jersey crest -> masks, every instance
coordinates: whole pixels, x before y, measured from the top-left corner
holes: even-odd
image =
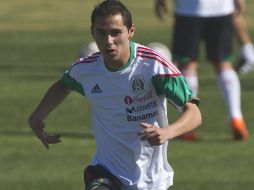
[[[132,93],[135,94],[140,94],[144,92],[145,88],[145,81],[142,75],[136,75],[132,76],[132,77],[130,81],[130,88]]]

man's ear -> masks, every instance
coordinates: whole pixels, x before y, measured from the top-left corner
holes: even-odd
[[[135,31],[135,25],[133,24],[131,28],[129,30],[129,39],[132,39],[134,35]]]

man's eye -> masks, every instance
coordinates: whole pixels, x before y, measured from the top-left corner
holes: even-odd
[[[113,36],[117,36],[121,34],[121,31],[112,31],[111,34]]]
[[[99,31],[98,34],[101,35],[105,35],[105,32],[101,31]]]
[[[105,35],[105,31],[97,30],[96,33],[98,35]]]

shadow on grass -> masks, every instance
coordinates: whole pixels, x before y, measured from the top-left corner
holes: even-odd
[[[92,138],[90,139],[94,138],[92,134],[91,133],[87,133],[71,132],[51,132],[54,134],[59,134],[63,137],[76,138]],[[6,136],[4,135],[9,136],[34,136],[34,133],[31,131],[0,131],[0,136]]]
[[[45,72],[50,71],[57,72],[61,71],[66,70],[66,66],[58,65],[40,64],[33,64],[35,65],[27,64],[14,64],[16,65],[8,64],[0,64],[0,71],[3,72],[14,72],[27,71],[31,72],[34,71],[41,72]]]
[[[199,137],[195,140],[191,141],[187,140],[183,140],[179,138],[176,138],[174,141],[185,143],[196,144],[226,144],[239,143],[243,143],[247,141],[235,140],[234,139],[234,138],[229,136],[227,137],[219,136],[221,137]],[[88,138],[92,139],[94,138],[93,134],[89,133],[71,132],[67,131],[61,132],[57,132],[53,131],[49,133],[55,134],[59,134],[63,137],[72,138]],[[0,131],[0,136],[34,136],[34,133],[31,131],[10,131],[6,130],[4,131]]]
[[[204,136],[200,137],[200,136],[196,139],[191,141],[189,140],[184,140],[179,138],[175,139],[179,142],[195,144],[230,144],[234,142],[242,142],[244,141],[236,140],[232,137],[228,136],[230,137],[203,137]]]
[[[253,92],[254,88],[254,82],[253,84],[254,78],[254,77],[248,77],[250,78],[245,78],[241,79],[241,89],[244,91],[249,91]]]

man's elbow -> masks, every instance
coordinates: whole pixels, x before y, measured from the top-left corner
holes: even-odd
[[[200,110],[196,104],[190,103],[189,102],[188,107],[192,113],[191,116],[192,114],[192,119],[191,119],[193,123],[194,127],[195,128],[199,127],[202,123],[202,115]]]
[[[195,104],[196,109],[195,107],[196,110],[195,111],[196,113],[195,114],[196,128],[200,126],[201,126],[202,122],[202,115],[200,110]]]

